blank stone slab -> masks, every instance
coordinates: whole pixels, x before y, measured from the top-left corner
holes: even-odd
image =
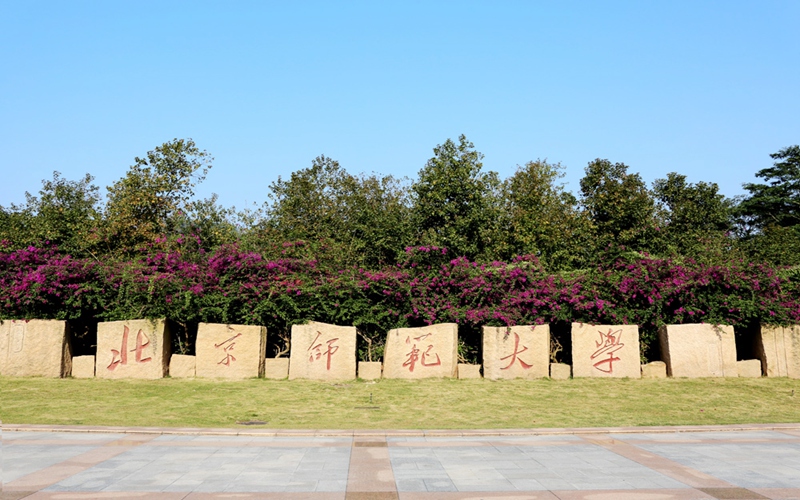
[[[757,359],[752,359],[748,360],[741,360],[736,362],[737,368],[737,372],[739,377],[753,378],[758,378],[762,376],[762,368],[761,361]]]
[[[642,374],[642,378],[666,378],[667,374],[666,363],[659,361],[654,361],[649,363],[642,365],[641,370]]]
[[[769,377],[779,377],[800,378],[800,325],[794,325],[787,327],[768,325],[761,325],[759,338],[757,340],[757,354],[765,366],[765,374]]]
[[[565,380],[570,379],[571,375],[572,369],[571,365],[562,363],[550,363],[550,378],[556,380]]]
[[[351,326],[338,326],[316,322],[311,322],[304,325],[293,325],[291,333],[291,348],[289,370],[289,379],[342,380],[351,380],[356,378],[356,328]]]
[[[395,329],[388,332],[384,356],[383,378],[419,379],[424,378],[457,378],[457,360],[458,326],[454,323],[440,324],[417,328],[405,328]]]
[[[549,325],[533,325],[519,326],[509,327],[483,327],[483,356],[484,378],[491,379],[511,379],[515,378],[532,379],[547,377],[550,363],[550,332]]]
[[[57,378],[70,376],[72,359],[68,336],[69,328],[65,321],[57,320],[3,320],[0,324],[0,375],[18,377],[36,376]]]
[[[738,377],[736,349],[733,327],[728,325],[696,324],[684,324],[682,325],[665,325],[659,328],[659,340],[663,359],[667,364],[668,374],[673,377],[699,378],[704,377]]]
[[[196,357],[191,355],[172,354],[169,365],[169,374],[171,378],[194,378],[196,375]]]
[[[639,345],[638,325],[592,325],[584,323],[572,323],[572,369],[573,377],[586,377],[641,378],[641,363]]]
[[[132,378],[139,379],[154,379],[163,378],[168,372],[168,364],[170,349],[168,328],[164,319],[156,320],[132,320],[98,323],[97,337],[96,377],[110,379]]]
[[[457,367],[458,377],[460,379],[480,379],[481,377],[480,368],[481,370],[481,365],[474,364],[458,363]]]
[[[382,366],[381,362],[358,362],[358,377],[364,380],[375,380],[381,378],[382,370]]]
[[[72,358],[72,378],[95,378],[95,356],[89,355],[84,356],[77,356]]]
[[[269,379],[276,379],[281,380],[287,378],[289,373],[289,358],[266,358],[265,363],[264,378]]]
[[[196,356],[196,377],[203,378],[247,379],[263,376],[266,347],[266,328],[262,326],[200,323],[198,327],[197,338],[195,346]]]

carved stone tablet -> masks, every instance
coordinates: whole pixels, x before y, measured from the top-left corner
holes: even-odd
[[[69,330],[65,321],[55,320],[3,320],[0,324],[0,375],[18,377],[36,376],[57,378],[69,376],[71,372],[72,357],[68,337]]]
[[[572,323],[572,369],[573,377],[588,377],[641,378],[641,361],[640,356],[638,326],[634,325],[592,325],[584,323]]]
[[[400,378],[409,379],[432,378],[455,378],[457,374],[457,360],[458,326],[453,323],[446,323],[417,328],[402,328],[388,331],[384,357],[383,378]]]
[[[667,364],[668,374],[673,377],[699,378],[704,377],[738,377],[736,349],[733,327],[728,325],[696,324],[684,324],[682,325],[664,325],[659,330],[659,340],[663,359]]]
[[[351,326],[338,326],[322,323],[312,322],[304,325],[293,325],[291,335],[291,348],[289,370],[289,379],[344,380],[351,380],[356,378],[356,328]]]
[[[253,326],[199,323],[195,347],[196,355],[196,377],[201,378],[213,378],[242,379],[260,377],[264,375],[264,363],[266,348],[266,328],[262,326]]]
[[[779,377],[800,378],[800,324],[786,327],[767,325],[761,325],[759,339],[757,339],[757,354],[765,367],[764,371],[768,377]]]
[[[96,378],[117,379],[124,378],[153,379],[163,378],[168,372],[168,364],[170,349],[169,332],[164,318],[156,320],[131,320],[99,323],[97,333]]]
[[[484,378],[491,379],[507,379],[516,378],[533,379],[547,377],[550,363],[550,334],[549,325],[531,325],[529,326],[497,327],[483,327],[483,356]]]

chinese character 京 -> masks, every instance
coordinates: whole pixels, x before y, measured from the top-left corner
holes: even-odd
[[[509,368],[513,365],[515,361],[519,361],[519,362],[523,369],[530,369],[532,365],[525,363],[518,355],[528,350],[528,347],[523,345],[521,350],[519,350],[519,346],[520,340],[519,335],[515,332],[514,334],[515,338],[515,342],[514,349],[513,353],[505,357],[501,358],[501,361],[511,358],[511,360],[507,366],[500,369],[505,370]]]
[[[222,347],[226,355],[227,356],[217,363],[221,365],[230,366],[231,362],[236,361],[236,358],[229,352],[233,350],[236,343],[235,340],[243,334],[239,333],[238,334],[218,344],[213,345],[216,349]]]
[[[418,360],[422,366],[428,367],[441,365],[439,354],[430,352],[434,349],[433,343],[428,344],[424,352],[417,348],[417,343],[420,343],[432,335],[432,333],[428,333],[414,338],[416,342],[412,343],[410,335],[406,338],[406,344],[412,344],[410,352],[406,354],[407,360],[403,363],[402,367],[408,367],[410,372],[413,372]],[[435,355],[436,361],[428,361]]]
[[[339,347],[335,345],[335,342],[339,340],[339,338],[333,338],[324,342],[327,344],[327,348],[323,353],[322,348],[323,343],[318,341],[322,334],[321,332],[317,332],[317,335],[313,341],[307,351],[310,353],[309,358],[309,362],[312,363],[316,360],[319,360],[324,354],[326,357],[326,369],[330,371],[331,361],[331,357],[338,351]]]
[[[593,366],[595,368],[605,373],[613,373],[613,362],[621,360],[613,354],[625,346],[621,342],[621,334],[622,330],[613,331],[609,329],[608,333],[598,332],[600,335],[600,341],[596,341],[597,350],[591,355],[591,359],[593,360],[601,356],[608,356],[599,359]],[[608,365],[603,368],[602,365]]]
[[[129,326],[124,326],[121,346],[119,350],[111,349],[112,355],[112,360],[107,368],[110,372],[114,370],[120,365],[127,365],[128,361],[128,348]],[[149,362],[153,359],[150,357],[143,358],[142,355],[144,348],[150,345],[150,338],[140,329],[137,334],[136,339],[136,344],[135,348],[129,351],[135,353],[135,360],[136,364]]]

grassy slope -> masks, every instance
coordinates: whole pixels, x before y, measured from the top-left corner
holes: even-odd
[[[420,381],[382,380],[374,383],[361,381],[334,384],[308,381],[277,381],[258,379],[233,382],[202,380],[166,379],[153,381],[77,379],[0,378],[0,418],[4,423],[219,427],[235,427],[237,421],[264,420],[269,428],[322,429],[408,429],[572,427],[800,422],[800,379],[706,379],[618,380],[578,379],[559,381],[424,380]],[[374,406],[379,409],[358,408]]]

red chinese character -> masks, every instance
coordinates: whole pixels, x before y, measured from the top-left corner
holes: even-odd
[[[608,358],[601,359],[592,365],[600,371],[607,373],[613,373],[613,362],[621,359],[613,354],[625,346],[621,342],[621,330],[612,332],[610,328],[608,333],[599,332],[600,336],[600,342],[596,341],[597,350],[590,356],[592,360],[602,355],[608,355]],[[608,364],[605,369],[600,366],[604,364]]]
[[[407,360],[403,363],[402,367],[409,367],[409,371],[413,372],[417,362],[419,360],[422,366],[436,366],[441,365],[441,361],[437,353],[431,354],[431,350],[435,347],[430,343],[420,357],[420,349],[417,348],[416,343],[413,343],[410,353],[407,353]],[[413,338],[418,341],[424,340],[433,334],[430,333]],[[428,356],[436,356],[436,362],[428,362]],[[411,345],[411,338],[407,336],[406,343]]]
[[[107,369],[111,371],[115,370],[120,365],[127,365],[127,361],[129,329],[128,326],[124,326],[121,346],[120,350],[111,349],[112,355],[112,360]],[[141,330],[139,330],[136,339],[136,347],[129,352],[135,352],[135,363],[145,363],[151,361],[152,357],[142,358],[142,353],[145,347],[150,345],[150,338]]]
[[[501,358],[501,361],[510,358],[512,358],[508,365],[500,370],[505,370],[509,368],[513,365],[515,361],[519,361],[519,362],[523,369],[529,369],[533,366],[526,363],[516,356],[529,349],[524,345],[522,350],[518,350],[519,344],[520,339],[518,334],[514,332],[515,338],[515,344],[513,353],[505,357]]]
[[[243,334],[239,333],[238,334],[218,344],[215,344],[214,347],[217,348],[223,347],[223,351],[226,353],[226,357],[221,360],[218,364],[223,364],[226,366],[230,366],[231,361],[236,361],[236,358],[230,353],[234,348],[236,342],[232,342]]]
[[[318,332],[314,340],[308,350],[310,352],[309,363],[320,359],[322,355],[326,355],[327,359],[327,370],[330,370],[332,355],[338,351],[339,347],[333,344],[340,339],[334,338],[327,341],[327,350],[323,352],[321,351],[322,343],[317,343],[317,341],[322,334]]]

